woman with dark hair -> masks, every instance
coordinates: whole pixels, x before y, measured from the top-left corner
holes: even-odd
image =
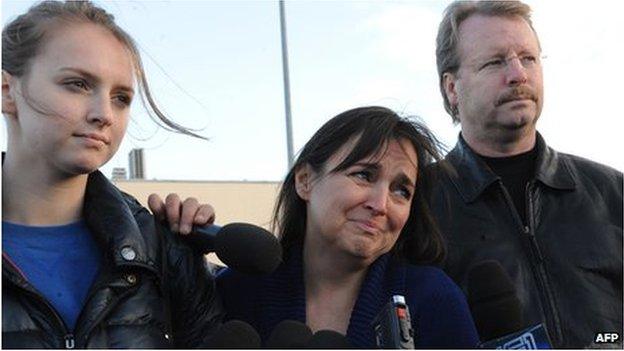
[[[477,334],[462,292],[441,270],[432,266],[444,257],[444,244],[429,211],[425,197],[430,181],[424,171],[428,164],[440,159],[436,140],[423,124],[400,117],[391,110],[381,107],[365,107],[346,111],[327,122],[306,144],[282,185],[274,215],[274,228],[278,233],[285,255],[283,264],[269,277],[249,277],[227,269],[217,277],[217,285],[225,304],[228,319],[241,319],[253,325],[265,341],[279,321],[290,319],[306,323],[314,331],[329,329],[345,334],[356,348],[376,348],[372,322],[394,295],[403,295],[411,313],[412,327],[416,331],[415,346],[419,348],[472,348],[478,344]]]

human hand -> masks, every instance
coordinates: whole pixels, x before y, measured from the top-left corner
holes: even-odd
[[[190,233],[193,225],[205,225],[214,223],[215,217],[215,212],[213,207],[208,204],[199,204],[197,199],[193,197],[189,197],[182,202],[176,193],[172,193],[167,196],[164,202],[159,195],[152,193],[148,198],[148,206],[156,218],[161,221],[166,220],[169,224],[171,231],[185,235]]]

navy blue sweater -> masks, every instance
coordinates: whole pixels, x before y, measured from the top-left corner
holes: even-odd
[[[372,264],[363,283],[350,318],[347,334],[348,339],[357,348],[375,348],[375,337],[371,323],[384,305],[388,303],[394,294],[404,295],[409,308],[415,333],[415,348],[475,348],[478,343],[478,336],[463,293],[440,269],[434,267],[402,264],[387,254],[382,256]],[[274,327],[281,321],[288,319],[306,323],[305,294],[301,248],[290,251],[287,259],[272,275],[261,277],[248,276],[226,268],[217,278],[218,294],[223,298],[228,319],[242,320],[252,325],[261,335],[263,342],[267,339]]]

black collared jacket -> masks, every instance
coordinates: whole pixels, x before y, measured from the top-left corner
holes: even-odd
[[[623,236],[623,180],[622,173],[606,166],[575,156],[559,153],[546,145],[539,133],[537,139],[538,152],[535,178],[526,186],[527,227],[523,224],[501,179],[472,151],[461,137],[456,146],[444,160],[456,169],[456,174],[443,174],[433,194],[432,209],[446,240],[449,251],[444,270],[466,291],[467,273],[471,266],[484,260],[493,259],[500,262],[512,279],[522,304],[524,323],[528,325],[545,323],[555,347],[580,348],[598,346],[592,343],[597,332],[622,332]],[[442,168],[436,165],[433,170]]]
[[[91,288],[77,322],[75,331],[68,330],[61,317],[50,304],[27,280],[4,253],[2,264],[2,348],[184,348],[201,347],[221,322],[223,314],[221,302],[217,295],[213,277],[209,274],[203,257],[195,253],[174,235],[155,223],[153,216],[132,197],[122,193],[97,170],[89,175],[83,212],[87,224],[103,252],[103,258],[99,274]]]

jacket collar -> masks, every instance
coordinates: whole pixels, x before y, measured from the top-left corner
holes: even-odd
[[[89,174],[86,190],[83,211],[86,222],[96,239],[100,244],[107,256],[107,259],[117,266],[139,266],[150,269],[154,269],[155,253],[150,250],[151,246],[147,243],[135,217],[136,212],[144,210],[137,202],[128,201],[116,187],[99,171]],[[157,235],[156,230],[148,230],[145,235]]]
[[[542,136],[537,132],[537,142],[538,152],[536,170],[536,179],[539,181],[552,188],[562,190],[574,190],[576,187],[575,177],[566,158],[560,156],[558,152],[547,146]]]
[[[474,201],[493,183],[500,179],[475,152],[471,149],[463,138],[460,133],[456,147],[444,158],[456,169],[456,174],[452,175],[451,179],[453,183],[465,202],[469,203]],[[573,175],[565,159],[560,157],[558,153],[553,149],[547,146],[541,135],[537,133],[536,138],[537,154],[535,179],[549,187],[562,190],[573,190],[577,186]]]
[[[127,200],[122,193],[97,169],[88,176],[83,212],[86,223],[106,255],[113,254],[112,261],[116,266],[138,266],[154,270],[159,269],[153,266],[158,262],[156,253],[149,250],[150,247],[143,236],[135,218],[137,212],[144,210],[136,200],[132,202]],[[146,235],[158,235],[155,223],[151,223],[153,230],[147,231]],[[131,260],[127,260],[121,252],[125,250],[127,258],[131,249],[135,257]],[[6,152],[1,152],[1,159],[3,165]],[[109,260],[111,256],[104,256]]]

